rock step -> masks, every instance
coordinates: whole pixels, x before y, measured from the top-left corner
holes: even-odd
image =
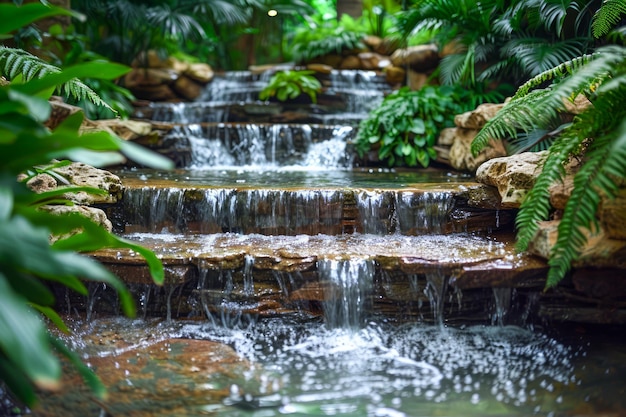
[[[368,177],[369,173],[354,171],[346,172],[272,171],[260,176],[253,172],[230,170],[189,171],[181,170],[174,173],[168,172],[166,178],[159,178],[158,174],[144,174],[140,171],[120,173],[125,193],[121,202],[107,209],[115,231],[119,233],[150,232],[205,234],[229,232],[233,233],[275,235],[338,235],[355,233],[416,235],[499,230],[509,227],[513,218],[512,213],[491,208],[481,208],[490,189],[480,184],[468,182],[422,183],[412,174],[406,178],[397,173],[390,173],[386,183],[382,175]]]
[[[131,251],[117,250],[102,250],[91,254],[141,294],[136,295],[145,314],[165,315],[190,316],[225,311],[264,317],[297,313],[321,316],[331,301],[353,303],[357,298],[367,311],[395,318],[431,320],[437,316],[432,303],[445,311],[446,320],[490,321],[495,288],[503,288],[510,299],[512,287],[523,294],[541,290],[546,269],[545,262],[532,257],[514,254],[508,235],[499,240],[464,234],[417,236],[379,236],[358,234],[338,236],[273,236],[226,234],[211,235],[132,234],[125,236],[151,249],[162,259],[166,272],[165,287],[154,288],[143,258]],[[519,295],[517,301],[525,305],[532,297]],[[346,297],[352,291],[359,291],[360,297]],[[106,307],[99,306],[95,311],[106,311]]]

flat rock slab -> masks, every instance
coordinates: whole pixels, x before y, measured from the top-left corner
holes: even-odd
[[[204,340],[176,339],[166,339],[161,341],[115,349],[108,354],[91,356],[86,361],[98,375],[108,390],[107,400],[97,400],[79,376],[72,372],[65,372],[62,391],[52,394],[44,394],[32,415],[40,417],[84,417],[104,415],[136,417],[204,415],[214,406],[230,395],[230,387],[234,380],[252,369],[252,365],[235,353],[231,347],[221,343]],[[107,344],[110,349],[115,342],[101,337],[100,341],[88,340],[86,344],[93,343],[100,346]]]
[[[299,272],[316,270],[318,261],[324,260],[347,261],[372,261],[383,270],[401,271],[405,274],[417,274],[440,273],[452,277],[455,285],[460,288],[517,287],[544,274],[546,269],[545,262],[529,256],[515,253],[509,238],[487,238],[465,234],[413,236],[381,236],[357,234],[334,236],[317,235],[279,236],[224,234],[202,235],[150,234],[140,233],[125,236],[156,252],[163,262],[169,275],[170,283],[180,283],[184,266],[208,270],[233,270],[248,267],[254,279],[255,271]],[[133,251],[106,249],[92,254],[100,261],[108,265],[144,266],[144,260]],[[145,277],[139,277],[138,282],[148,283]],[[132,275],[125,278],[133,282]]]

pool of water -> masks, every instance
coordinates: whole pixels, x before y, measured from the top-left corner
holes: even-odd
[[[263,320],[244,328],[223,328],[204,322],[144,322],[121,319],[98,320],[89,324],[78,321],[73,323],[77,335],[72,340],[87,362],[97,362],[98,371],[106,373],[105,361],[120,371],[139,360],[141,353],[133,353],[167,339],[216,341],[230,346],[241,359],[236,367],[203,373],[199,362],[192,361],[208,352],[196,352],[191,361],[199,365],[185,368],[177,358],[173,342],[167,345],[168,357],[162,357],[140,371],[125,371],[126,378],[109,387],[111,395],[105,405],[110,414],[165,416],[170,415],[221,416],[483,416],[620,416],[626,411],[626,344],[622,333],[594,332],[578,327],[553,335],[514,326],[472,326],[455,328],[420,324],[397,325],[374,318],[361,328],[327,328],[322,322],[282,319]],[[150,398],[144,377],[153,374],[150,387],[171,384]],[[63,415],[97,416],[98,407],[89,411],[74,407]],[[54,401],[69,404],[68,396],[46,397],[42,405],[54,410]],[[89,404],[89,394],[80,401],[72,387],[76,404]]]
[[[305,167],[264,167],[260,170],[255,166],[237,167],[225,166],[202,170],[180,169],[168,171],[133,169],[120,170],[115,172],[122,180],[124,184],[135,187],[145,185],[165,187],[200,187],[277,188],[323,188],[338,187],[396,189],[408,187],[430,186],[434,188],[454,184],[473,183],[470,175],[433,169],[423,170],[367,169],[336,169]]]

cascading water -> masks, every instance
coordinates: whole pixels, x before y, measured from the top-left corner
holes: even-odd
[[[346,260],[324,259],[317,262],[321,282],[326,282],[325,300],[323,304],[325,323],[329,328],[358,329],[364,325],[367,317],[367,312],[371,310],[374,270],[373,262],[365,259],[354,259]]]
[[[141,293],[140,314],[149,317],[157,301],[167,304],[167,321],[104,319],[93,313],[103,299],[113,312],[119,308],[104,287],[91,286],[87,322],[71,321],[76,337],[64,336],[95,368],[107,373],[111,401],[106,412],[112,415],[170,415],[265,416],[298,415],[391,416],[445,415],[452,416],[553,416],[596,413],[608,408],[601,396],[619,387],[626,372],[619,356],[601,355],[601,363],[591,358],[589,344],[563,341],[506,323],[523,323],[531,314],[525,310],[522,319],[511,320],[516,303],[526,297],[531,306],[539,296],[506,288],[475,288],[482,263],[505,274],[520,260],[509,245],[494,238],[470,234],[453,223],[461,202],[467,199],[466,177],[435,172],[351,169],[350,141],[354,136],[354,121],[363,117],[363,111],[384,95],[385,89],[374,72],[332,72],[330,89],[340,96],[359,89],[369,91],[345,106],[349,114],[345,127],[314,124],[259,123],[245,124],[229,121],[232,101],[251,101],[266,79],[243,71],[218,78],[197,103],[156,105],[154,115],[181,124],[170,131],[168,140],[172,147],[189,148],[188,163],[172,174],[137,169],[121,172],[126,188],[115,231],[156,251],[171,275],[164,289],[149,288],[139,275],[133,285]],[[98,404],[86,400],[74,390],[53,402],[43,399],[42,408],[59,410],[56,415],[95,417],[104,413]],[[110,263],[125,260],[132,271],[137,262],[134,252],[126,259],[119,252],[111,256]],[[198,346],[190,342],[223,342],[224,346]],[[343,114],[325,114],[321,119],[341,121]],[[462,327],[451,326],[454,312]],[[500,216],[489,227],[500,228]],[[465,278],[466,290],[457,285]]]

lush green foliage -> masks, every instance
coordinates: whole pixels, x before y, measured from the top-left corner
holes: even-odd
[[[617,46],[604,46],[592,55],[583,56],[564,63],[535,77],[521,87],[513,98],[483,129],[475,139],[471,149],[476,153],[492,138],[516,137],[518,130],[528,132],[543,128],[558,117],[565,109],[564,102],[581,94],[591,99],[592,105],[561,128],[554,142],[548,149],[548,155],[536,183],[524,200],[517,217],[518,237],[518,250],[525,250],[538,229],[538,222],[547,219],[551,211],[548,187],[566,176],[564,167],[573,157],[582,158],[583,164],[574,177],[574,188],[564,211],[558,230],[558,239],[551,253],[549,263],[551,268],[547,280],[547,286],[556,285],[565,275],[586,241],[583,228],[593,231],[598,224],[595,215],[603,195],[611,197],[615,194],[618,182],[626,178],[626,48]],[[534,89],[550,80],[555,80],[548,88]]]
[[[260,100],[266,100],[272,97],[276,97],[279,101],[285,101],[288,99],[295,99],[302,94],[307,94],[313,103],[317,103],[317,95],[321,90],[321,84],[314,75],[315,71],[308,71],[304,70],[300,71],[287,70],[285,71],[279,71],[274,74],[269,81],[267,86],[259,93]]]
[[[23,181],[17,182],[18,174],[42,171],[53,172],[55,165],[49,166],[51,160],[66,157],[97,165],[119,162],[121,158],[119,151],[143,164],[164,168],[171,167],[171,162],[105,132],[80,135],[78,131],[83,118],[80,112],[69,117],[52,132],[42,124],[50,115],[51,107],[47,99],[57,86],[66,85],[86,76],[96,74],[105,79],[117,78],[129,69],[116,64],[89,63],[59,71],[48,71],[40,76],[14,77],[11,84],[0,87],[0,194],[0,334],[0,378],[21,400],[30,405],[36,401],[35,387],[47,389],[59,386],[61,367],[57,353],[64,355],[77,366],[98,395],[104,395],[104,388],[90,370],[59,340],[51,335],[41,319],[42,314],[62,330],[67,330],[61,319],[54,310],[55,298],[46,283],[54,282],[83,294],[87,293],[84,281],[97,281],[105,283],[118,291],[123,311],[131,317],[134,313],[134,303],[128,291],[120,281],[100,264],[76,253],[106,247],[130,248],[145,257],[156,283],[162,282],[164,275],[162,264],[154,254],[142,247],[111,234],[85,217],[75,214],[55,215],[43,208],[50,204],[72,205],[64,196],[68,187],[38,194],[30,190]],[[31,13],[34,8],[3,8],[3,21],[26,23],[47,13]],[[99,189],[73,187],[71,191],[103,192]],[[54,244],[50,244],[50,235],[58,237]]]
[[[159,0],[141,1],[119,0],[110,1],[98,0],[74,0],[72,6],[89,16],[84,24],[78,24],[80,30],[87,34],[93,41],[92,49],[114,61],[130,64],[139,56],[145,56],[146,51],[155,50],[162,56],[173,55],[180,51],[196,56],[203,62],[208,62],[217,67],[233,69],[242,54],[249,60],[254,60],[258,50],[271,55],[266,49],[267,44],[280,45],[283,27],[290,21],[313,13],[313,9],[303,0],[199,0]],[[277,18],[268,18],[267,11],[272,8],[280,11]],[[279,39],[273,38],[278,33]]]
[[[471,86],[481,82],[504,81],[517,85],[527,78],[589,51],[594,45],[589,28],[594,9],[598,7],[597,1],[570,0],[566,1],[536,0],[520,2],[507,2],[500,0],[422,0],[399,20],[399,25],[406,36],[421,30],[435,30],[435,41],[442,46],[454,47],[452,53],[445,56],[440,65],[441,79],[444,83],[460,83]]]
[[[0,74],[10,81],[28,81],[34,78],[40,78],[48,74],[57,74],[61,72],[60,68],[48,63],[33,55],[23,50],[5,47],[0,45]],[[77,101],[87,101],[113,111],[113,109],[97,94],[89,87],[77,78],[69,80],[61,85],[54,87],[54,90],[59,94],[73,99]]]
[[[378,153],[380,160],[386,160],[391,167],[402,162],[409,166],[419,165],[426,167],[438,156],[434,147],[441,129],[452,126],[454,115],[470,110],[470,102],[467,91],[459,87],[447,86],[429,86],[417,91],[412,91],[405,87],[387,96],[379,107],[372,111],[360,124],[356,140],[356,148],[361,156],[375,145],[379,145]]]
[[[297,62],[308,62],[317,57],[332,54],[341,54],[342,51],[351,50],[364,47],[362,41],[366,31],[365,27],[347,15],[343,15],[340,20],[330,19],[332,20],[311,19],[303,26],[296,29],[293,34],[288,37],[288,47],[293,55],[293,59]]]

